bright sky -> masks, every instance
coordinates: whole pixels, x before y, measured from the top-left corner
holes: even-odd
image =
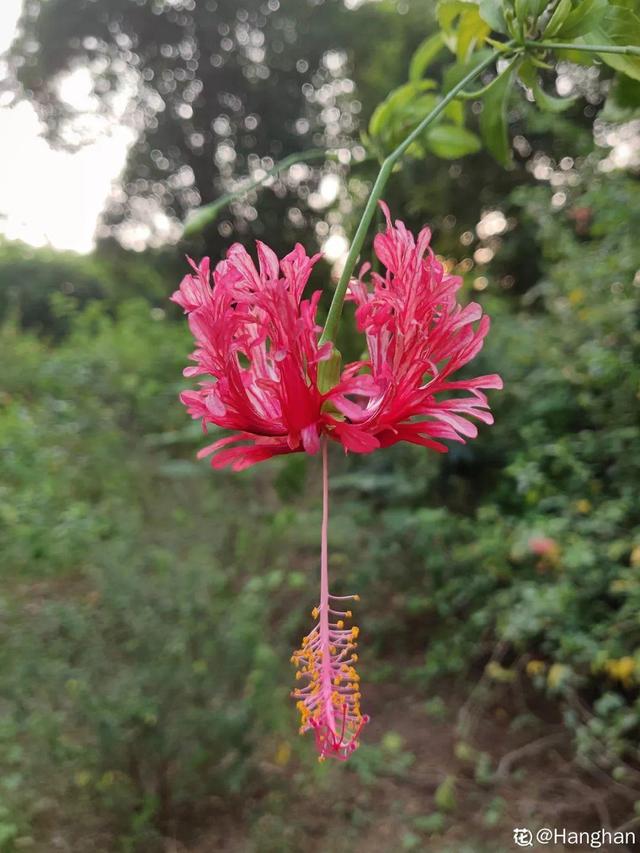
[[[42,137],[38,119],[33,108],[25,103],[9,107],[0,100],[0,232],[12,239],[19,239],[37,246],[50,245],[55,248],[87,252],[93,248],[95,225],[114,181],[124,166],[127,149],[132,140],[132,132],[129,128],[116,126],[76,153],[53,150]],[[0,0],[0,53],[6,50],[11,42],[23,0]],[[82,107],[83,99],[87,102],[87,75],[77,72],[64,83],[64,96],[72,103]]]

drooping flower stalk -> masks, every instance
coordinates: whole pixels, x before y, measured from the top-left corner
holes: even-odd
[[[345,621],[353,616],[350,610],[338,611],[339,602],[359,599],[358,595],[332,596],[329,592],[328,551],[329,488],[328,481],[328,454],[327,439],[322,438],[322,481],[323,503],[321,543],[320,602],[311,613],[318,623],[303,640],[301,649],[293,653],[292,661],[297,668],[296,679],[307,679],[307,685],[293,691],[301,717],[301,734],[313,729],[320,761],[330,756],[345,761],[358,745],[358,737],[362,728],[370,718],[360,712],[359,677],[354,666],[358,658],[354,651],[357,647],[358,627],[345,628]]]

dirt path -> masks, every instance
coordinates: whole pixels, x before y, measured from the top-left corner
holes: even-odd
[[[502,703],[460,702],[461,689],[442,686],[428,702],[404,692],[402,696],[389,684],[369,687],[366,706],[372,717],[361,748],[346,766],[333,764],[310,774],[288,764],[275,772],[274,789],[248,805],[248,819],[214,819],[191,847],[168,845],[167,853],[366,853],[394,853],[404,851],[432,851],[436,853],[502,853],[519,849],[513,842],[513,827],[565,827],[569,831],[592,831],[603,825],[611,829],[623,823],[632,813],[631,804],[618,801],[610,786],[586,777],[571,763],[570,738],[550,709],[513,708],[513,697],[506,694]],[[586,846],[548,844],[538,850],[587,850]],[[633,847],[611,846],[611,853],[623,853]],[[290,784],[284,784],[283,776],[291,776]]]

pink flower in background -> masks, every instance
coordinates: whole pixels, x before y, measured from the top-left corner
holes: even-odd
[[[528,545],[530,552],[540,558],[537,564],[537,569],[542,572],[555,567],[559,564],[561,552],[558,542],[553,538],[542,535],[537,535],[529,538]]]
[[[369,718],[361,713],[359,679],[355,669],[358,628],[346,626],[352,611],[339,609],[339,601],[358,600],[358,596],[332,596],[329,591],[328,562],[328,440],[339,442],[346,451],[365,453],[406,440],[442,452],[448,450],[443,440],[465,441],[478,433],[472,419],[493,423],[484,391],[503,387],[497,374],[456,381],[452,376],[479,353],[490,323],[476,302],[462,308],[455,299],[462,279],[447,274],[429,247],[430,231],[424,228],[416,240],[401,221],[392,225],[387,207],[383,205],[388,229],[375,238],[375,252],[386,268],[385,275],[372,274],[372,289],[363,280],[369,265],[364,266],[359,280],[350,282],[350,297],[356,304],[356,322],[368,345],[368,358],[348,364],[339,375],[332,343],[319,344],[322,330],[315,319],[321,291],[302,301],[302,294],[318,256],[308,257],[300,245],[280,261],[266,245],[258,243],[258,269],[244,248],[235,244],[211,274],[207,258],[186,277],[171,298],[185,309],[197,345],[185,376],[202,376],[198,389],[182,392],[181,399],[194,419],[200,419],[205,432],[210,424],[232,432],[199,451],[199,457],[211,455],[213,467],[240,470],[274,456],[294,452],[323,453],[323,512],[321,544],[320,599],[312,613],[317,623],[292,658],[302,685],[293,692],[301,717],[301,732],[313,730],[319,757],[346,760],[358,745],[358,736]]]
[[[558,549],[556,541],[550,537],[542,536],[535,536],[530,538],[528,544],[530,551],[534,554],[540,556],[544,556],[555,553]]]
[[[325,394],[318,387],[319,364],[331,356],[332,344],[318,345],[321,329],[315,321],[320,292],[316,290],[308,301],[300,298],[318,256],[308,257],[300,245],[280,261],[263,243],[258,243],[259,270],[243,247],[237,244],[228,249],[227,259],[218,264],[213,273],[213,289],[207,257],[197,266],[191,261],[195,273],[186,276],[171,298],[189,314],[189,324],[197,345],[192,357],[197,366],[185,368],[184,375],[214,377],[200,382],[199,390],[182,392],[181,399],[194,419],[201,419],[204,430],[211,424],[234,432],[199,451],[199,457],[213,454],[212,467],[232,466],[237,471],[276,455],[300,451],[315,453],[320,449],[320,436],[325,432],[351,450],[365,453],[377,447],[377,441],[339,415],[341,409],[351,410],[353,405],[345,395],[367,395],[372,393],[372,377],[345,371],[341,380]],[[334,414],[329,414],[327,404],[331,402]]]
[[[387,222],[386,232],[376,235],[374,246],[377,256],[386,268],[386,275],[372,274],[373,290],[364,283],[363,277],[369,270],[369,264],[362,268],[360,280],[351,282],[350,298],[357,303],[356,318],[359,330],[366,335],[369,357],[361,366],[370,369],[378,393],[371,396],[361,410],[351,412],[353,422],[378,440],[382,448],[403,440],[419,444],[446,453],[442,439],[460,441],[477,436],[477,428],[469,417],[491,424],[493,420],[484,390],[502,388],[502,379],[495,374],[460,380],[452,379],[453,374],[477,356],[491,323],[477,302],[462,308],[456,300],[456,294],[462,283],[462,278],[447,274],[429,247],[431,232],[425,227],[415,239],[400,220],[392,224],[387,206],[381,203]],[[471,393],[442,399],[440,395],[451,391]]]

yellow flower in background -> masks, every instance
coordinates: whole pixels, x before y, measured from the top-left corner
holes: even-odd
[[[507,683],[511,682],[515,679],[516,674],[513,670],[503,667],[496,661],[490,661],[485,668],[485,673],[493,680],[502,683]]]
[[[92,779],[92,775],[90,771],[84,770],[79,770],[74,775],[74,782],[76,786],[81,788],[86,787],[90,783]]]
[[[544,673],[546,669],[546,664],[544,661],[535,659],[529,661],[526,666],[526,671],[529,676],[533,678],[537,675]]]
[[[635,681],[636,663],[634,657],[626,656],[619,659],[614,659],[606,661],[604,665],[605,670],[611,678],[622,683],[624,687],[629,687],[633,685]]]
[[[291,747],[289,743],[283,740],[278,746],[275,753],[274,760],[278,766],[283,767],[287,765],[291,756]]]
[[[568,676],[570,672],[569,667],[559,663],[554,663],[550,668],[547,677],[547,683],[550,688],[555,689],[561,686]]]

